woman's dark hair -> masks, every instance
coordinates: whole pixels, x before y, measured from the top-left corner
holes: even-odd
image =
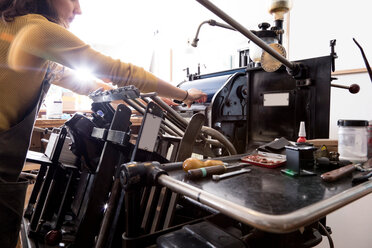
[[[39,14],[45,17],[49,20],[58,24],[59,20],[57,13],[50,2],[54,0],[0,0],[0,13],[3,20],[9,22],[13,21],[15,17],[24,15],[29,14]]]

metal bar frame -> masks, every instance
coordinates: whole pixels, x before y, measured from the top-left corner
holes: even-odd
[[[209,206],[232,218],[257,228],[264,231],[275,233],[288,233],[310,224],[322,218],[328,214],[364,196],[372,192],[372,181],[366,182],[327,199],[287,214],[279,215],[275,215],[265,214],[242,206],[195,187],[166,175],[161,175],[158,179],[158,183],[172,190],[173,191],[189,197],[201,203]]]
[[[234,28],[261,48],[267,52],[287,67],[293,70],[295,68],[294,64],[289,61],[284,57],[282,56],[258,37],[235,20],[220,9],[208,0],[195,0],[198,2],[223,20]]]

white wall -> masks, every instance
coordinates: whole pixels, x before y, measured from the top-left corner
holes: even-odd
[[[372,64],[372,37],[369,31],[369,25],[372,20],[372,16],[370,12],[372,5],[370,1],[359,0],[349,1],[344,0],[332,1],[311,0],[313,1],[295,1],[291,12],[290,29],[290,59],[293,60],[328,55],[330,51],[329,41],[336,38],[336,51],[339,58],[336,61],[336,70],[343,70],[361,68],[365,68],[360,51],[352,40],[353,36],[364,49],[367,57]],[[347,248],[351,247],[366,248],[371,247],[372,239],[370,232],[372,225],[372,214],[370,210],[372,203],[372,195],[369,195],[327,216],[327,224],[331,227],[333,232],[332,237],[336,248]],[[354,95],[345,90],[337,88],[331,88],[330,138],[337,139],[338,128],[336,124],[338,119],[359,119],[372,120],[372,83],[367,73],[341,75],[332,83],[347,85],[355,83],[360,85],[360,92]],[[330,247],[325,237],[318,248],[325,248]]]
[[[295,1],[291,13],[289,50],[290,60],[295,60],[322,56],[330,54],[330,40],[336,39],[336,45],[335,49],[338,56],[336,60],[336,70],[344,70],[361,68],[365,67],[360,51],[352,39],[354,37],[363,48],[366,55],[372,63],[372,37],[369,31],[369,25],[372,21],[372,16],[370,12],[372,5],[371,1],[359,0],[349,1],[345,0],[333,1],[311,0],[313,1]],[[330,138],[337,138],[338,129],[337,124],[337,119],[355,119],[372,120],[372,83],[366,72],[361,74],[357,74],[337,76],[338,80],[332,82],[336,84],[349,85],[355,83],[360,85],[360,93],[353,95],[346,90],[331,87]]]
[[[361,73],[357,74],[353,74],[338,76],[338,80],[332,82],[337,84],[348,85],[348,86],[354,83],[358,84],[360,87],[360,92],[356,94],[351,94],[346,90],[338,88],[331,88],[331,102],[330,125],[330,139],[338,139],[338,133],[337,120],[342,119],[372,120],[372,84],[370,79],[367,73]],[[370,59],[372,62],[372,51],[371,53]]]
[[[134,1],[126,0],[105,0],[104,5],[101,0],[80,0],[83,14],[77,17],[71,27],[71,31],[100,51],[127,62],[131,62],[150,70],[151,57],[155,53],[155,63],[157,63],[153,68],[155,74],[164,79],[170,81],[170,49],[173,53],[173,76],[172,80],[175,85],[185,78],[184,68],[189,67],[191,73],[195,73],[199,63],[203,73],[229,69],[231,65],[231,55],[234,61],[233,67],[238,66],[237,49],[248,46],[248,40],[240,34],[230,30],[204,25],[200,31],[198,47],[194,48],[189,44],[193,39],[200,23],[210,19],[221,20],[194,0],[138,0]],[[257,29],[258,23],[266,21],[272,23],[272,18],[267,9],[267,1],[223,0],[215,0],[214,3],[235,18],[249,29]]]

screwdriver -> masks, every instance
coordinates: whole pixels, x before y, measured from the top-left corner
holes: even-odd
[[[186,172],[192,169],[196,169],[206,167],[220,165],[225,165],[227,164],[220,160],[209,160],[203,161],[196,158],[187,158],[183,163],[183,170]]]
[[[229,172],[222,174],[218,175],[214,175],[212,176],[212,180],[216,181],[236,175],[241,175],[239,174],[247,173],[251,171],[251,169],[245,168],[238,170]]]
[[[240,164],[228,167],[224,165],[216,165],[212,166],[193,169],[188,170],[188,177],[191,179],[201,178],[206,177],[212,175],[216,175],[225,173],[236,169],[241,168],[248,165],[249,164],[244,163],[240,163]]]

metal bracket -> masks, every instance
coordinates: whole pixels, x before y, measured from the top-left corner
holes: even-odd
[[[299,87],[303,87],[312,85],[311,79],[309,78],[302,80],[296,80],[296,86]]]
[[[331,50],[331,54],[330,54],[332,59],[331,68],[332,68],[332,72],[336,71],[335,70],[335,59],[338,58],[337,53],[335,51],[336,39],[334,39],[330,41]]]
[[[109,141],[116,144],[126,146],[128,143],[130,139],[130,134],[126,132],[114,130],[109,130],[107,134],[107,141]]]
[[[117,100],[121,100],[132,99],[138,98],[140,95],[140,93],[138,89],[132,85],[128,86],[127,86],[111,90],[104,91],[94,92],[88,96],[95,102],[109,102]]]
[[[190,157],[193,151],[194,144],[196,140],[196,139],[199,135],[203,125],[205,121],[205,117],[202,113],[198,113],[194,115],[193,115],[185,131],[184,137],[182,139],[177,153],[176,160],[177,161],[182,161]]]
[[[122,187],[127,191],[139,188],[140,187],[152,185],[153,186],[157,184],[157,180],[160,175],[166,174],[168,173],[160,168],[160,163],[156,161],[148,162],[142,163],[132,162],[126,163],[121,165],[120,180]]]
[[[94,127],[91,135],[92,137],[105,141],[107,137],[108,130],[107,129]]]
[[[138,135],[137,141],[133,152],[131,160],[133,161],[137,160],[135,158],[138,148],[139,149],[145,150],[149,152],[153,152],[155,148],[156,143],[160,127],[162,123],[163,117],[163,112],[161,108],[151,101],[147,106]]]

